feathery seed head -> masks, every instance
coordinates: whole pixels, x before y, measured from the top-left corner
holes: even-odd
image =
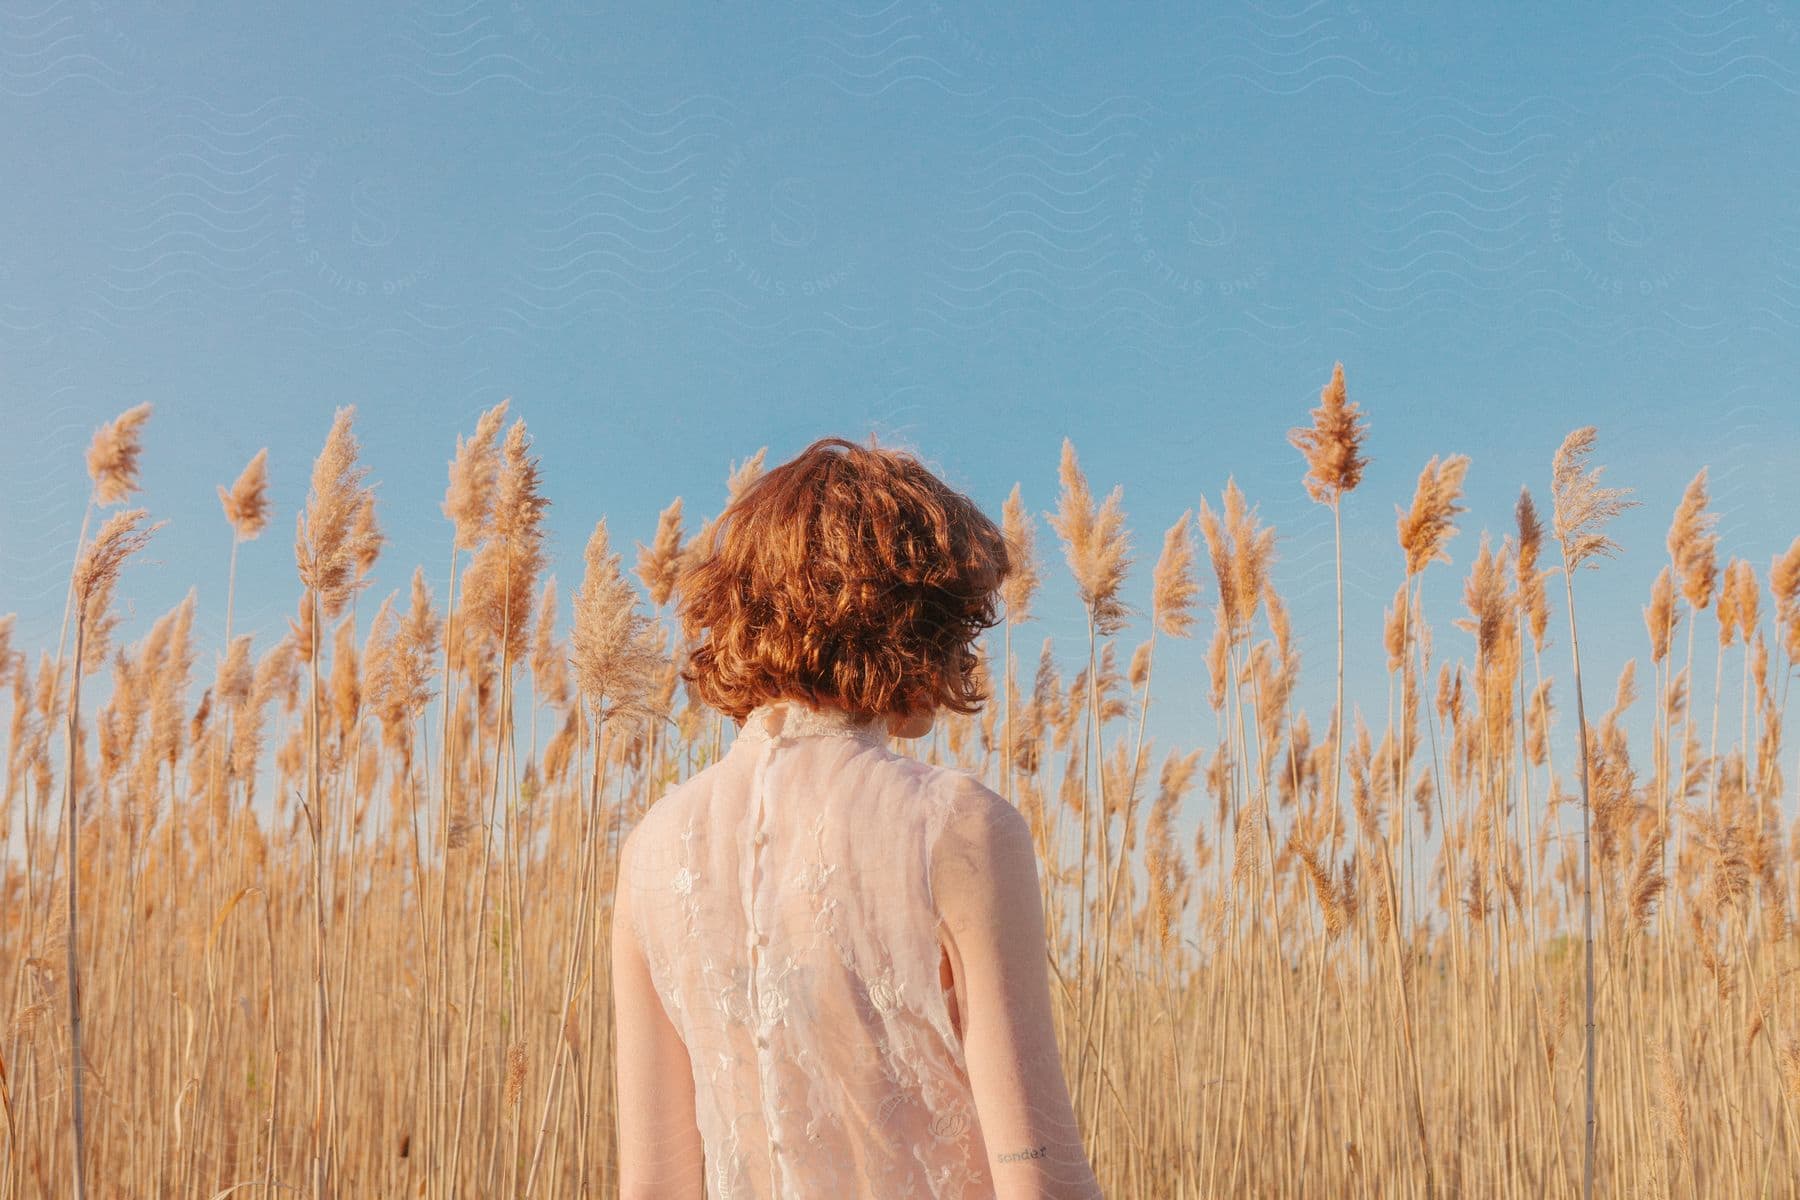
[[[1195,555],[1192,533],[1192,509],[1184,512],[1165,534],[1163,548],[1153,572],[1153,616],[1157,629],[1173,637],[1188,637],[1194,620],[1192,610],[1198,590],[1193,571]]]
[[[1200,524],[1219,591],[1218,612],[1220,623],[1233,645],[1247,638],[1265,593],[1265,583],[1274,558],[1274,529],[1260,526],[1255,509],[1249,506],[1233,477],[1228,479],[1224,497],[1223,519],[1201,498]]]
[[[153,408],[147,401],[129,409],[99,429],[90,443],[86,457],[87,469],[94,486],[94,499],[99,505],[110,505],[122,501],[140,489],[138,477],[142,430]]]
[[[1287,438],[1303,455],[1309,466],[1303,484],[1315,502],[1333,504],[1358,485],[1368,460],[1360,451],[1367,434],[1366,423],[1357,404],[1347,401],[1342,362],[1335,364],[1331,380],[1321,391],[1321,405],[1312,411],[1313,426],[1291,429]]]
[[[682,557],[682,499],[678,497],[660,512],[655,536],[650,546],[639,543],[636,573],[648,592],[653,606],[659,608],[669,600],[679,581],[679,568]]]
[[[1720,578],[1720,585],[1717,592],[1717,606],[1715,612],[1719,629],[1718,635],[1720,647],[1728,647],[1734,644],[1741,622],[1739,607],[1741,579],[1738,559],[1732,558],[1728,562]]]
[[[1021,622],[1029,619],[1032,603],[1042,580],[1036,550],[1036,535],[1033,521],[1021,498],[1021,486],[1016,482],[1003,505],[1003,533],[1008,559],[1013,568],[1001,586],[1001,595],[1008,621]]]
[[[307,506],[297,517],[295,552],[301,581],[317,596],[327,618],[337,617],[364,582],[356,573],[358,566],[370,552],[367,541],[371,531],[363,511],[368,493],[364,480],[368,469],[358,463],[359,446],[350,428],[355,408],[348,406],[338,409],[326,443],[315,462]]]
[[[1653,588],[1651,602],[1644,610],[1644,619],[1652,644],[1653,662],[1660,664],[1667,658],[1674,631],[1680,619],[1674,604],[1674,590],[1672,568],[1666,565],[1660,571]]]
[[[1586,563],[1597,567],[1596,557],[1614,555],[1620,548],[1602,532],[1604,525],[1638,502],[1625,499],[1630,490],[1603,488],[1598,484],[1603,467],[1586,470],[1586,461],[1594,446],[1598,432],[1594,426],[1573,430],[1558,448],[1553,458],[1553,530],[1562,549],[1565,570],[1576,570]]]
[[[1718,577],[1716,524],[1718,515],[1708,509],[1707,469],[1703,467],[1689,483],[1678,506],[1667,537],[1667,548],[1679,577],[1683,596],[1697,610],[1704,610],[1711,602]]]
[[[1420,474],[1410,510],[1398,510],[1397,528],[1399,543],[1405,554],[1407,575],[1416,575],[1433,561],[1451,562],[1444,548],[1456,531],[1454,517],[1466,510],[1458,501],[1469,462],[1466,455],[1454,455],[1440,463],[1438,456],[1432,457]]]
[[[536,583],[544,563],[542,520],[549,501],[542,495],[538,459],[529,454],[531,443],[522,419],[517,419],[509,429],[502,449],[487,537],[465,576],[465,600],[476,627],[501,649],[507,662],[516,663],[524,656]]]
[[[497,441],[510,401],[505,399],[480,415],[474,436],[466,440],[459,434],[457,438],[456,453],[449,466],[449,483],[441,510],[455,525],[455,549],[474,549],[486,535],[499,459]]]
[[[637,610],[637,596],[619,566],[620,555],[610,552],[605,518],[598,520],[585,548],[585,574],[574,598],[573,663],[578,687],[603,718],[618,715],[641,720],[655,715],[654,684],[665,662],[652,636],[652,622]]]
[[[267,448],[262,448],[252,458],[229,490],[221,486],[217,490],[226,521],[232,526],[237,541],[248,541],[258,537],[268,523],[270,506],[268,497]]]
[[[1065,555],[1097,632],[1102,635],[1117,633],[1131,611],[1119,597],[1126,570],[1131,563],[1122,507],[1122,485],[1116,486],[1096,512],[1086,478],[1080,470],[1071,440],[1064,439],[1059,474],[1061,493],[1058,513],[1046,516],[1064,544]]]
[[[106,658],[110,631],[116,620],[110,614],[111,597],[122,563],[146,545],[151,537],[165,523],[159,521],[146,528],[140,528],[148,513],[142,509],[130,509],[114,514],[91,542],[83,549],[74,574],[74,599],[81,628],[87,631],[81,665],[84,674],[91,674],[103,665]]]
[[[1737,578],[1734,607],[1737,620],[1737,634],[1739,641],[1747,646],[1753,639],[1760,621],[1760,589],[1753,566],[1749,560],[1735,560],[1734,568]]]
[[[1515,510],[1518,532],[1518,545],[1515,569],[1519,604],[1525,614],[1534,646],[1540,651],[1545,647],[1548,623],[1548,602],[1545,583],[1551,571],[1537,567],[1542,548],[1543,527],[1528,488],[1523,487]]]

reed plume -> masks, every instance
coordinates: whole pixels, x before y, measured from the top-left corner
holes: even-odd
[[[375,511],[375,497],[372,490],[364,490],[351,533],[351,540],[355,547],[354,570],[358,581],[364,580],[372,569],[386,540],[380,530]]]
[[[637,596],[620,569],[620,554],[610,552],[606,520],[601,518],[590,535],[584,552],[585,574],[573,602],[572,660],[578,687],[601,722],[613,719],[645,720],[659,715],[653,702],[653,687],[664,662],[653,640],[652,621],[637,610]]]
[[[1189,879],[1186,867],[1173,844],[1173,826],[1184,794],[1191,786],[1197,769],[1201,751],[1196,749],[1185,755],[1171,753],[1164,761],[1157,798],[1153,804],[1146,828],[1146,864],[1150,880],[1149,916],[1158,947],[1165,953],[1174,948],[1175,926],[1187,904]]]
[[[470,550],[480,544],[487,535],[500,459],[498,439],[510,402],[506,399],[481,413],[473,436],[466,439],[458,433],[455,454],[449,465],[449,482],[441,510],[454,525],[454,550]]]
[[[1583,469],[1596,441],[1596,429],[1590,426],[1572,431],[1560,446],[1553,459],[1554,531],[1563,553],[1565,570],[1572,572],[1585,564],[1596,567],[1595,557],[1615,555],[1620,547],[1602,532],[1605,525],[1638,502],[1624,499],[1629,490],[1600,487],[1599,478],[1604,468]]]
[[[1735,619],[1737,640],[1747,648],[1755,635],[1760,621],[1760,590],[1753,566],[1748,560],[1734,558],[1730,566],[1731,580],[1728,584],[1733,590],[1732,613]]]
[[[540,591],[529,663],[535,692],[539,701],[560,708],[567,699],[568,685],[568,658],[556,635],[555,627],[558,609],[558,592],[555,576],[545,579]]]
[[[342,613],[353,593],[362,586],[361,564],[370,552],[365,512],[368,492],[364,482],[369,469],[358,462],[359,447],[351,428],[355,408],[348,406],[338,409],[323,449],[315,461],[307,506],[297,517],[295,554],[301,580],[316,598],[325,618],[334,619]]]
[[[1311,410],[1313,425],[1289,430],[1288,440],[1304,456],[1308,470],[1302,482],[1315,502],[1335,505],[1342,495],[1357,487],[1369,460],[1361,452],[1367,433],[1367,424],[1357,403],[1348,401],[1342,362],[1334,364],[1331,381],[1321,390],[1319,407]]]
[[[1065,555],[1097,633],[1106,637],[1121,629],[1130,611],[1120,596],[1126,571],[1131,563],[1129,538],[1122,509],[1122,485],[1117,485],[1097,510],[1071,441],[1064,438],[1059,473],[1061,488],[1058,511],[1045,517],[1064,543]]]
[[[739,498],[748,487],[764,474],[768,447],[764,446],[760,448],[741,465],[734,465],[729,472],[727,480],[727,506]]]
[[[503,1105],[508,1110],[516,1110],[523,1093],[528,1073],[529,1059],[525,1045],[515,1040],[508,1048],[503,1093]]]
[[[678,497],[660,512],[655,537],[649,547],[638,542],[637,575],[647,590],[653,607],[659,609],[668,602],[677,587],[683,545],[682,500]]]
[[[1664,1138],[1675,1150],[1682,1164],[1688,1165],[1691,1158],[1691,1123],[1688,1099],[1666,1045],[1659,1040],[1652,1044],[1652,1055],[1657,1081],[1658,1114]]]
[[[533,595],[544,563],[542,520],[549,502],[542,494],[538,459],[530,455],[530,440],[522,420],[514,420],[504,442],[487,534],[464,579],[464,605],[477,630],[500,650],[505,663],[517,663],[524,657]]]
[[[1030,619],[1031,607],[1041,581],[1034,526],[1022,500],[1020,486],[1016,481],[1003,506],[1003,537],[1011,570],[1001,584],[1001,594],[1008,622],[1023,622]]]
[[[12,640],[16,623],[16,613],[0,616],[0,686],[5,686],[15,668],[23,672],[23,655],[16,656],[12,648]],[[15,656],[18,661],[15,665]]]
[[[1248,505],[1234,478],[1228,478],[1222,519],[1202,497],[1199,521],[1218,589],[1217,613],[1220,627],[1229,646],[1235,646],[1247,638],[1266,591],[1264,584],[1274,558],[1274,529],[1260,526],[1255,509]]]
[[[1769,576],[1771,593],[1776,605],[1775,618],[1777,626],[1783,637],[1784,648],[1790,664],[1800,664],[1800,537],[1796,537],[1785,554],[1779,555],[1772,561]]]
[[[704,521],[700,528],[683,549],[676,572],[676,590],[679,591],[688,572],[706,560],[715,537],[715,531],[724,513],[724,509]],[[733,464],[728,472],[726,510],[747,487],[763,474],[767,447],[762,447],[741,465]]]
[[[1483,663],[1490,662],[1502,652],[1507,634],[1512,628],[1513,599],[1506,590],[1507,547],[1504,543],[1498,555],[1492,550],[1489,536],[1484,532],[1476,560],[1465,583],[1463,599],[1471,618],[1455,620],[1454,625],[1475,636],[1478,654]]]
[[[100,428],[91,440],[86,456],[87,470],[93,485],[93,501],[103,506],[119,503],[140,489],[139,477],[142,431],[152,411],[152,405],[146,402],[132,407]]]
[[[417,716],[431,697],[432,659],[438,651],[442,622],[434,608],[422,567],[415,567],[410,586],[410,604],[400,632],[401,639],[396,648],[401,657],[394,685],[403,693],[405,706]]]
[[[1651,603],[1643,609],[1647,632],[1651,640],[1653,661],[1660,666],[1668,656],[1674,631],[1679,621],[1674,602],[1674,589],[1672,569],[1666,564],[1659,573],[1652,590]]]
[[[1516,589],[1520,608],[1525,615],[1534,646],[1541,651],[1545,645],[1549,613],[1545,583],[1551,572],[1536,565],[1541,554],[1544,532],[1535,504],[1528,488],[1522,487],[1515,509],[1518,542],[1515,559]]]
[[[143,509],[131,509],[114,514],[84,551],[74,574],[76,598],[81,602],[82,628],[102,616],[110,605],[111,595],[124,562],[143,548],[164,522],[157,522],[146,528],[139,528],[148,515]]]
[[[1163,548],[1152,574],[1152,616],[1155,629],[1172,637],[1189,637],[1194,620],[1193,608],[1199,589],[1193,570],[1195,555],[1191,523],[1192,509],[1184,512],[1165,533]]]
[[[1689,483],[1678,506],[1667,536],[1667,547],[1680,580],[1683,596],[1695,610],[1705,610],[1710,604],[1718,577],[1717,554],[1716,514],[1708,509],[1707,469],[1703,467]]]
[[[1016,481],[1002,508],[1002,538],[1010,568],[999,589],[1004,612],[1002,653],[1006,683],[1002,761],[1007,766],[1002,775],[1002,793],[1010,802],[1013,798],[1014,768],[1033,773],[1037,759],[1036,745],[1014,746],[1014,675],[1011,645],[1013,626],[1031,619],[1032,606],[1041,583],[1041,568],[1037,552],[1035,525],[1022,500],[1021,485]],[[1024,717],[1032,741],[1041,740],[1044,712],[1036,698]],[[1043,682],[1041,670],[1037,682],[1040,688]]]
[[[1438,456],[1433,456],[1420,474],[1410,510],[1398,510],[1397,528],[1399,542],[1405,556],[1407,575],[1417,575],[1432,561],[1450,562],[1445,546],[1456,531],[1454,518],[1466,510],[1459,502],[1463,482],[1469,463],[1467,456],[1454,455],[1440,463]]]
[[[238,542],[254,540],[266,527],[270,514],[270,504],[268,496],[267,447],[255,454],[230,488],[218,487],[218,496],[225,516]]]

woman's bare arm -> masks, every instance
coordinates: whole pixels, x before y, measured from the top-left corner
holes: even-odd
[[[666,1200],[673,1197],[701,1197],[704,1174],[704,1150],[697,1123],[691,1062],[686,1047],[671,1022],[654,987],[643,951],[632,931],[630,908],[630,836],[620,851],[619,884],[612,922],[612,967],[615,1013],[615,1054],[621,1200]]]
[[[1010,803],[969,776],[949,781],[957,791],[953,808],[933,852],[933,893],[956,969],[960,970],[967,1011],[962,1014],[965,1056],[996,1192],[1000,1200],[1089,1200],[1102,1195],[1081,1141],[1056,1041],[1046,960],[1046,937],[1035,850],[1027,821]]]

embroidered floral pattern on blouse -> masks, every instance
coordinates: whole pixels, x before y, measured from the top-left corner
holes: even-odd
[[[904,996],[891,962],[884,962],[879,971],[867,974],[853,967],[852,972],[870,1008],[882,1017],[889,1017],[902,1007]],[[885,1047],[886,1040],[883,1036],[877,1043]]]
[[[816,862],[805,865],[795,878],[795,886],[800,889],[809,893],[816,894],[823,890],[830,878],[837,868],[833,865]]]
[[[749,1009],[747,995],[744,989],[733,985],[729,985],[720,989],[717,996],[719,1010],[724,1013],[728,1021],[735,1024],[747,1024],[749,1020]]]
[[[929,1126],[932,1134],[941,1140],[957,1139],[967,1130],[969,1123],[969,1114],[959,1106],[948,1111],[940,1112],[934,1116]]]

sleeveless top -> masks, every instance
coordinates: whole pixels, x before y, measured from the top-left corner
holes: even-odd
[[[727,753],[654,803],[634,831],[628,877],[633,926],[659,996],[690,1057],[710,1195],[720,1199],[880,1197],[884,1200],[990,1200],[995,1195],[968,1079],[955,992],[931,886],[933,848],[962,790],[941,786],[955,768],[931,766],[887,749],[884,720],[857,725],[848,713],[783,700],[754,709]]]

